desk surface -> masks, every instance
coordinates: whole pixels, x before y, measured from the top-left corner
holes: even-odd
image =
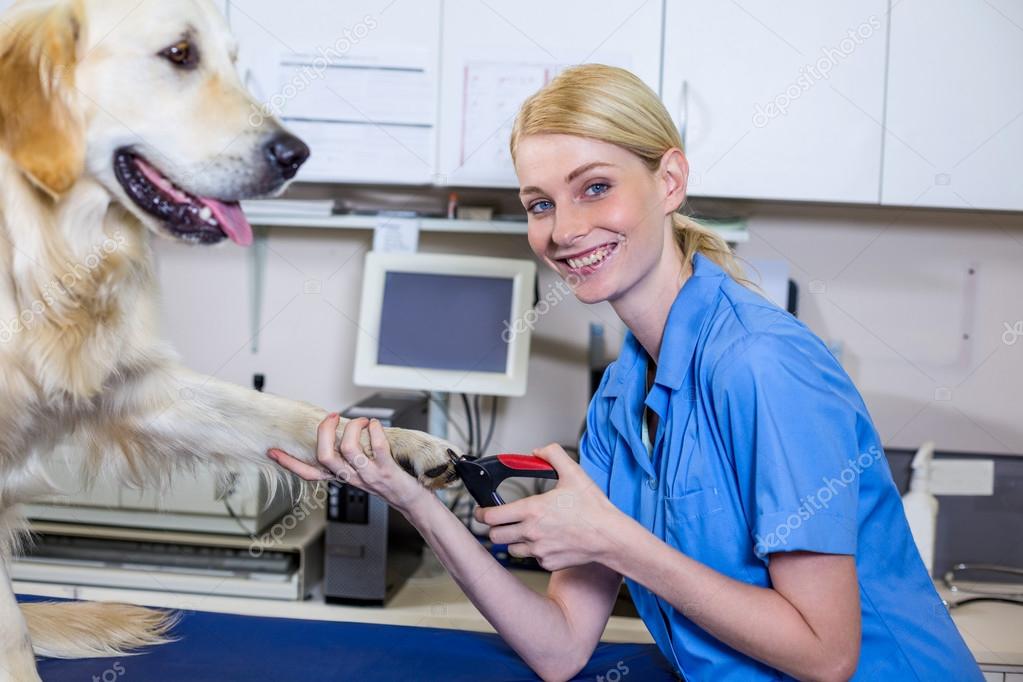
[[[324,603],[321,592],[314,591],[313,598],[306,601],[284,601],[218,596],[215,591],[208,594],[192,594],[14,581],[14,589],[19,594],[94,601],[117,601],[156,607],[247,615],[281,617],[302,619],[432,627],[482,632],[495,632],[491,626],[468,600],[431,551],[426,551],[421,566],[384,607],[347,606]],[[653,639],[639,618],[611,617],[601,641],[616,643],[652,643]],[[513,574],[538,593],[545,593],[548,577],[545,572],[517,570]]]

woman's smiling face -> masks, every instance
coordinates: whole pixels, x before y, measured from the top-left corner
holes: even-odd
[[[582,302],[614,301],[627,293],[663,262],[665,246],[671,246],[670,225],[665,218],[682,202],[660,172],[651,172],[640,157],[616,145],[577,136],[558,134],[538,134],[522,137],[516,149],[516,169],[520,186],[520,199],[527,212],[529,242],[533,251],[559,273]]]

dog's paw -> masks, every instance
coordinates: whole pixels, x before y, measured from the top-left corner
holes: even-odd
[[[392,455],[397,463],[406,471],[415,477],[427,488],[438,489],[453,483],[458,477],[447,450],[457,451],[452,444],[423,432],[396,428],[385,428],[385,434],[389,443]]]

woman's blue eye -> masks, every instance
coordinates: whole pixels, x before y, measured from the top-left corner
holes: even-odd
[[[599,195],[605,193],[609,189],[609,185],[606,183],[593,183],[587,187],[585,193],[591,196]]]
[[[529,212],[534,214],[538,214],[546,211],[553,206],[552,202],[545,200],[541,200],[534,203],[529,206]]]

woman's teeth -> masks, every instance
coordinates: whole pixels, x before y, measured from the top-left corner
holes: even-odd
[[[566,259],[568,264],[571,268],[576,269],[595,264],[604,260],[611,253],[611,248],[607,247],[602,247],[583,257]]]

